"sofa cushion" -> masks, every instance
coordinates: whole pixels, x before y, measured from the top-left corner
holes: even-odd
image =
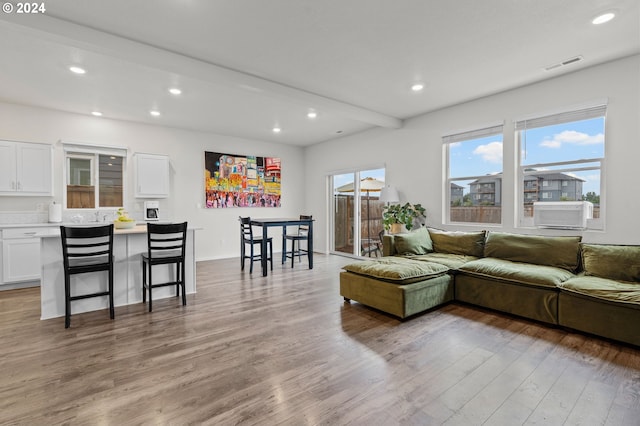
[[[605,245],[593,244],[582,244],[582,261],[585,274],[598,277],[631,282],[640,282],[640,246]]]
[[[396,234],[394,240],[395,250],[397,254],[404,255],[420,255],[432,252],[433,248],[432,242],[429,233],[426,228],[422,227],[417,230],[412,232],[401,234]]]
[[[640,285],[630,282],[607,279],[594,276],[581,275],[570,279],[560,284],[560,288],[564,291],[594,298],[605,301],[620,303],[626,303],[640,309]]]
[[[572,272],[577,270],[579,263],[580,244],[581,236],[568,236],[564,237],[529,235],[525,235],[497,232],[489,232],[485,243],[484,256],[518,262],[562,268]]]
[[[428,228],[429,233],[433,244],[433,248],[435,252],[442,253],[457,254],[478,257],[482,257],[484,251],[485,231],[470,232],[448,231],[440,230],[432,228]]]
[[[576,275],[562,268],[523,263],[494,258],[484,258],[466,263],[459,268],[459,271],[471,275],[499,280],[525,284],[540,287],[556,287],[561,283],[575,276]]]
[[[425,279],[431,277],[439,276],[447,273],[449,268],[441,264],[419,261],[398,257],[384,257],[378,260],[372,260],[356,262],[342,267],[347,271],[358,274],[372,277],[395,283],[407,283]]]
[[[430,253],[422,255],[412,256],[411,259],[430,262],[437,263],[444,265],[453,270],[457,269],[464,264],[471,261],[479,259],[478,257],[455,254],[445,253]]]

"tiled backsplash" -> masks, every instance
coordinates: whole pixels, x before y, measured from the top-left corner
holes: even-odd
[[[48,222],[48,212],[34,211],[13,211],[9,212],[0,212],[0,224],[25,224],[44,223]]]

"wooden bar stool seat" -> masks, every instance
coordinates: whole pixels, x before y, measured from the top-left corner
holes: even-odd
[[[65,279],[65,328],[70,328],[71,302],[82,299],[107,296],[109,301],[110,318],[114,320],[113,281],[113,224],[108,225],[91,227],[74,227],[60,226],[63,255],[63,263]],[[71,295],[71,276],[75,275],[103,271],[108,272],[108,282],[107,289],[94,292]]]
[[[308,225],[299,225],[296,233],[283,235],[285,240],[283,249],[285,253],[283,257],[283,264],[286,258],[291,258],[291,267],[293,268],[294,264],[294,260],[297,255],[299,262],[301,262],[301,254],[308,254],[308,246],[305,250],[301,246],[301,241],[308,241],[308,235],[309,229]],[[299,219],[312,220],[312,215],[300,215]],[[291,251],[287,253],[287,241],[291,241]]]
[[[147,253],[142,253],[142,269],[143,275],[142,279],[143,303],[146,303],[147,291],[149,296],[149,312],[152,312],[152,290],[157,287],[172,286],[176,286],[176,297],[179,297],[182,290],[182,305],[186,305],[185,268],[185,261],[187,222],[173,224],[155,224],[151,223],[147,224],[148,238],[148,248]],[[153,266],[160,265],[171,265],[175,264],[175,279],[171,281],[159,283],[154,283],[152,274]]]
[[[250,273],[253,273],[253,263],[256,261],[261,261],[263,255],[267,255],[267,259],[270,263],[270,269],[273,270],[273,252],[272,237],[267,237],[268,253],[256,253],[254,248],[257,244],[261,248],[262,238],[260,237],[254,237],[250,217],[239,217],[241,228],[240,226],[241,236],[241,270],[244,270],[245,264],[245,259],[250,259]],[[249,245],[249,254],[247,254],[246,246]]]

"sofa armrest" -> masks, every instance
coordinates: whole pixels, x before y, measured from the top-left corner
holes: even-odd
[[[386,234],[385,233],[382,237],[382,255],[385,256],[392,256],[396,254],[394,238],[394,235]]]

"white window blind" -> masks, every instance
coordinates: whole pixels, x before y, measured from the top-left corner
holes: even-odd
[[[580,109],[564,112],[534,117],[520,119],[515,121],[515,130],[523,130],[559,124],[590,119],[605,116],[607,107],[606,103],[603,103]]]
[[[485,127],[478,129],[457,132],[445,135],[442,137],[445,144],[458,142],[490,136],[498,134],[502,134],[503,130],[503,123],[498,124]]]

